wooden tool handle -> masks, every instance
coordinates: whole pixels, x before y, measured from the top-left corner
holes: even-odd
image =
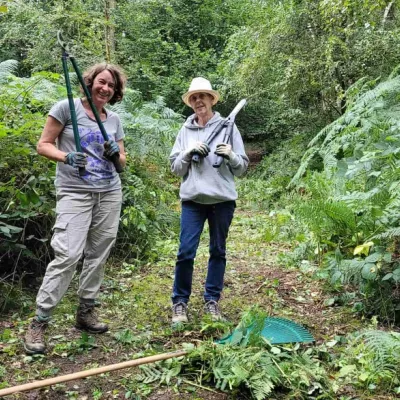
[[[163,360],[176,357],[180,357],[186,355],[187,351],[180,350],[175,352],[161,354],[137,359],[92,369],[78,372],[57,377],[29,383],[4,389],[0,390],[0,397],[19,392],[28,391],[69,381],[83,378],[108,372],[131,367]]]

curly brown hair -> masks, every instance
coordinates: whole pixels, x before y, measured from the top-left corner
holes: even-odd
[[[94,80],[97,75],[106,70],[110,72],[114,78],[115,84],[115,91],[113,96],[108,103],[112,105],[122,100],[123,98],[127,77],[120,67],[113,64],[103,63],[98,63],[88,68],[83,74],[83,78],[88,88],[89,92],[93,91],[92,90],[92,85]]]

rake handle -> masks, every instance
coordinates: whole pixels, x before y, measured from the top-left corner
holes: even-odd
[[[14,393],[32,390],[61,383],[83,378],[108,372],[140,365],[168,359],[171,358],[184,356],[189,352],[180,350],[174,352],[166,353],[137,359],[92,369],[78,372],[57,377],[29,383],[0,390],[0,397],[9,395]]]

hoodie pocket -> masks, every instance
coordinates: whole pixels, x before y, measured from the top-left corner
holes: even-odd
[[[233,176],[234,176],[231,171],[230,168],[229,169],[226,163],[225,165],[224,161],[219,168],[216,168],[218,174],[225,182],[229,183],[229,184],[233,182]]]

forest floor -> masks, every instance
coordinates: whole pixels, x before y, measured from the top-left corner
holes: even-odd
[[[202,294],[206,272],[208,248],[207,229],[203,234],[195,265],[193,291],[189,310],[191,323],[182,331],[173,330],[170,323],[171,313],[170,294],[172,285],[177,244],[175,240],[164,242],[160,260],[156,263],[138,267],[128,263],[120,265],[109,265],[102,289],[100,315],[109,325],[109,332],[102,335],[84,335],[74,328],[74,313],[76,309],[76,276],[70,289],[56,311],[48,331],[48,351],[46,355],[26,356],[23,349],[22,340],[34,310],[34,293],[30,294],[25,311],[3,316],[0,322],[0,387],[7,387],[125,361],[149,355],[168,352],[180,349],[183,343],[199,343],[206,335],[200,331],[204,323]],[[265,224],[268,214],[241,209],[239,203],[228,241],[228,262],[223,296],[220,303],[225,317],[235,325],[244,311],[257,303],[268,315],[288,318],[306,326],[315,337],[317,344],[331,341],[335,338],[357,330],[368,323],[354,314],[349,306],[337,306],[329,300],[333,295],[316,276],[313,266],[299,270],[285,267],[279,262],[279,255],[289,250],[283,243],[265,242]],[[206,400],[251,399],[249,393],[223,393],[186,380],[172,380],[169,387],[137,381],[138,368],[131,368],[9,396],[16,399],[141,399],[160,400],[179,399]],[[394,397],[364,396],[350,390],[343,399],[389,399]],[[270,399],[286,398],[278,395]]]

